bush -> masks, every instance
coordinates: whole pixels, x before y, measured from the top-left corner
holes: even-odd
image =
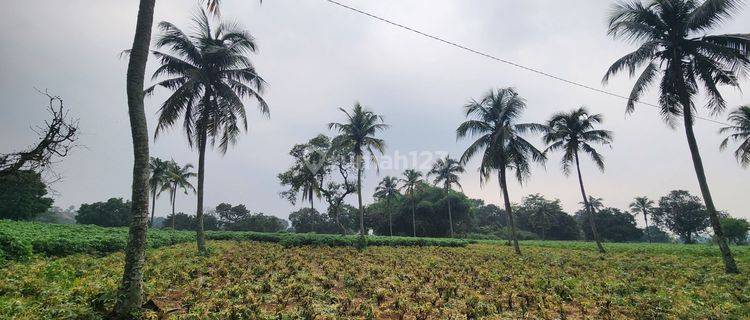
[[[0,260],[25,260],[29,258],[32,254],[33,250],[31,244],[21,239],[17,238],[5,233],[0,233]]]
[[[0,220],[0,250],[4,250],[3,259],[12,260],[23,260],[34,253],[50,256],[63,256],[78,253],[104,254],[123,250],[127,245],[128,229],[123,227],[115,228],[108,228],[91,225],[66,225]],[[290,247],[309,245],[314,246],[357,246],[359,237],[354,235],[347,236],[328,234],[315,234],[243,232],[225,231],[206,231],[206,238],[210,240],[225,240],[265,242],[278,243],[283,246]],[[444,246],[448,247],[465,246],[470,241],[455,239],[420,238],[399,237],[367,236],[367,244],[374,246]],[[147,236],[148,248],[157,248],[174,244],[195,241],[195,231],[182,231],[149,229]]]

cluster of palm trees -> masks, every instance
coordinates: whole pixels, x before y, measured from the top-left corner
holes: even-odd
[[[416,206],[415,197],[421,185],[425,182],[423,173],[417,170],[411,169],[407,169],[403,173],[401,178],[386,176],[380,181],[375,190],[374,197],[385,200],[386,204],[386,210],[388,214],[390,235],[393,236],[392,221],[392,213],[390,201],[401,192],[406,196],[410,204],[411,209],[413,236],[417,238],[416,225]],[[462,189],[459,174],[463,173],[465,170],[462,164],[449,156],[437,160],[427,174],[426,177],[433,177],[433,183],[437,186],[441,185],[445,192],[448,208],[449,231],[450,237],[454,237],[454,231],[451,207],[450,192],[455,185]]]
[[[724,259],[727,272],[739,272],[722,232],[707,182],[693,128],[696,110],[693,100],[701,88],[708,96],[708,109],[715,113],[726,109],[726,103],[718,90],[719,85],[739,86],[738,78],[750,70],[750,34],[705,35],[737,11],[742,0],[652,0],[647,3],[636,1],[618,3],[610,16],[609,34],[639,45],[638,49],[616,61],[605,74],[604,83],[614,74],[626,71],[632,76],[642,68],[630,95],[626,110],[632,113],[638,100],[651,84],[659,80],[659,102],[662,117],[673,126],[681,117],[701,191]],[[261,96],[265,84],[246,55],[256,51],[254,39],[235,24],[223,22],[212,28],[206,13],[202,12],[195,19],[197,32],[189,36],[171,23],[163,22],[158,25],[161,32],[155,47],[169,51],[152,51],[161,64],[153,78],[167,77],[155,85],[174,92],[161,106],[157,133],[176,124],[180,118],[190,146],[197,145],[199,155],[197,193],[198,249],[205,254],[205,241],[202,228],[203,194],[206,147],[217,143],[220,151],[225,152],[247,126],[243,98],[256,99],[262,114],[268,114],[268,107]],[[563,151],[563,170],[575,162],[584,203],[588,201],[579,168],[579,153],[587,153],[598,164],[604,163],[591,144],[608,144],[611,139],[607,132],[591,128],[601,121],[584,110],[574,111],[544,125],[516,123],[526,104],[513,89],[494,90],[479,101],[472,101],[465,109],[468,120],[457,129],[458,137],[477,137],[459,160],[463,163],[481,153],[480,171],[483,183],[496,171],[509,217],[516,252],[520,254],[508,194],[507,173],[512,172],[520,182],[529,177],[532,163],[546,160],[545,152],[537,149],[522,136],[530,132],[544,132],[548,151]],[[134,149],[132,196],[132,218],[123,274],[116,311],[123,318],[140,308],[142,300],[142,274],[148,218],[149,174],[149,142],[143,99],[154,87],[144,90],[145,68],[149,53],[155,0],[140,0],[136,28],[127,71],[128,110]],[[360,233],[364,235],[361,183],[364,157],[382,151],[386,144],[374,134],[387,128],[381,117],[356,105],[346,123],[332,123],[330,127],[340,132],[336,142],[349,147],[356,159],[360,225]],[[735,153],[742,164],[747,166],[750,155],[749,110],[745,107],[732,113],[729,126],[721,130],[732,133],[725,142],[738,141],[741,145]],[[208,0],[208,9],[218,16],[220,4],[215,0]]]
[[[194,165],[190,164],[180,165],[173,160],[166,161],[156,157],[151,157],[149,164],[149,189],[152,202],[151,207],[151,216],[149,226],[153,228],[156,199],[164,192],[168,192],[172,215],[174,218],[176,198],[178,191],[182,191],[187,195],[189,191],[195,192],[195,188],[190,180],[197,175],[192,170]],[[172,219],[172,228],[174,229],[174,219]]]

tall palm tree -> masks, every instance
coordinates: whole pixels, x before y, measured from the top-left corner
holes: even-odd
[[[750,71],[750,34],[707,35],[708,31],[718,26],[737,12],[743,1],[739,0],[652,0],[645,4],[640,1],[622,2],[616,5],[610,17],[608,33],[615,38],[619,38],[638,44],[639,48],[614,62],[602,80],[606,83],[610,76],[625,70],[633,77],[637,69],[644,67],[632,90],[626,111],[632,112],[636,102],[646,90],[661,76],[659,87],[661,114],[670,126],[674,126],[677,118],[681,116],[692,160],[701,191],[723,257],[726,273],[739,273],[721,227],[718,213],[713,202],[693,128],[696,108],[692,101],[702,86],[708,97],[707,108],[714,114],[725,110],[726,103],[718,89],[719,84],[739,87],[738,77]]]
[[[354,155],[355,165],[357,172],[357,188],[359,212],[360,236],[364,239],[365,234],[364,221],[364,208],[362,204],[362,175],[365,153],[370,156],[371,162],[376,163],[375,152],[383,154],[385,147],[385,141],[374,136],[387,129],[388,125],[383,122],[383,117],[363,107],[357,101],[350,112],[342,108],[338,108],[347,116],[347,121],[343,123],[329,123],[329,128],[338,131],[339,135],[334,138],[332,145],[336,148],[342,148],[349,151]]]
[[[648,216],[654,209],[654,201],[649,199],[645,196],[642,196],[634,198],[633,202],[631,202],[629,206],[633,213],[634,214],[642,213],[646,227],[647,237],[650,244],[653,241],[650,232],[648,228]]]
[[[403,177],[399,180],[402,184],[400,190],[402,190],[406,196],[410,199],[412,215],[413,237],[416,237],[416,228],[415,209],[416,205],[415,200],[415,193],[419,187],[420,184],[423,183],[422,177],[422,173],[418,171],[411,169],[404,170]]]
[[[114,311],[118,318],[129,318],[141,307],[143,298],[143,275],[142,271],[145,261],[146,239],[148,216],[148,165],[149,159],[148,132],[144,106],[144,80],[152,29],[155,0],[140,0],[133,43],[130,51],[126,79],[126,89],[134,157],[131,195],[132,205],[128,240],[125,251],[125,262]]]
[[[203,228],[203,204],[206,148],[209,141],[213,147],[218,142],[219,151],[224,154],[230,145],[235,143],[242,129],[247,130],[247,120],[243,99],[250,98],[258,101],[260,112],[265,115],[269,114],[268,106],[261,96],[266,83],[257,73],[247,55],[256,51],[256,43],[251,35],[234,23],[221,22],[216,28],[212,28],[205,11],[200,11],[194,19],[196,32],[189,36],[176,26],[168,22],[160,22],[158,28],[162,31],[155,44],[158,49],[167,49],[169,53],[156,50],[152,52],[162,65],[154,73],[153,78],[168,77],[146,90],[149,94],[158,86],[166,88],[174,92],[160,107],[159,122],[156,131],[156,137],[163,130],[173,126],[182,116],[184,129],[191,147],[196,143],[199,152],[196,220],[197,220],[197,243],[200,254],[205,254],[205,238]]]
[[[595,144],[602,145],[609,145],[612,140],[612,132],[594,128],[603,122],[602,114],[590,114],[584,106],[569,112],[558,113],[553,115],[541,128],[544,134],[543,139],[547,146],[545,153],[559,150],[563,152],[561,164],[563,171],[567,176],[570,172],[571,165],[575,164],[581,194],[587,213],[588,221],[599,252],[605,253],[594,220],[594,209],[590,203],[584,187],[580,165],[579,153],[587,153],[601,171],[605,170],[603,158],[594,147]]]
[[[446,194],[448,209],[448,213],[450,228],[450,236],[454,237],[454,231],[452,217],[450,195],[453,185],[455,185],[462,189],[462,187],[459,182],[458,174],[463,173],[465,170],[462,164],[458,161],[447,156],[443,159],[438,159],[433,165],[427,176],[434,176],[434,184],[437,185],[442,184]]]
[[[517,233],[508,192],[507,178],[506,174],[508,170],[515,170],[516,179],[521,183],[530,175],[531,162],[544,162],[545,155],[524,138],[522,134],[533,129],[536,125],[517,122],[526,106],[525,100],[512,88],[501,88],[489,92],[478,101],[473,100],[463,108],[468,119],[457,128],[457,138],[477,137],[465,151],[460,160],[464,165],[475,155],[481,152],[480,173],[480,183],[484,183],[488,179],[493,171],[497,171],[499,184],[501,188],[509,223],[511,227],[511,236],[516,254],[521,254],[517,238]]]
[[[170,162],[161,159],[156,157],[151,157],[149,164],[149,180],[148,180],[151,199],[152,202],[151,207],[151,216],[149,224],[149,227],[153,227],[155,212],[155,203],[162,189],[167,186],[169,173]]]
[[[175,225],[175,207],[177,191],[182,190],[187,195],[189,191],[195,192],[195,188],[190,181],[192,178],[198,176],[192,170],[194,165],[190,164],[186,164],[182,166],[178,165],[174,160],[168,162],[168,166],[166,182],[160,192],[167,191],[169,192],[172,213],[171,226],[174,231]]]
[[[750,164],[750,105],[740,107],[736,110],[730,113],[728,120],[732,125],[720,129],[720,133],[730,133],[722,142],[720,146],[722,150],[725,149],[730,141],[736,142],[740,142],[739,147],[734,151],[735,156],[743,167],[748,167]]]
[[[386,176],[381,181],[376,188],[374,195],[377,198],[386,200],[386,211],[388,211],[389,227],[389,232],[390,236],[393,236],[392,219],[392,213],[391,209],[390,202],[392,198],[398,195],[398,180],[396,177]]]

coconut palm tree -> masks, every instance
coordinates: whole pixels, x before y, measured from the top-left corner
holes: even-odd
[[[397,177],[385,176],[378,185],[375,190],[374,197],[386,200],[386,211],[388,212],[389,226],[389,232],[390,236],[393,236],[392,219],[392,213],[390,203],[391,199],[398,195],[398,181]]]
[[[481,185],[488,179],[493,171],[497,171],[499,184],[501,188],[509,223],[511,227],[511,236],[516,254],[521,254],[508,191],[507,176],[507,171],[511,170],[515,172],[516,179],[521,183],[530,175],[532,162],[544,162],[545,158],[544,154],[536,148],[521,135],[533,129],[537,124],[516,123],[526,106],[525,100],[512,88],[501,88],[489,92],[478,101],[473,100],[463,108],[468,119],[457,128],[457,138],[474,137],[476,138],[463,154],[460,160],[462,164],[466,164],[474,155],[481,154],[481,160],[479,169]]]
[[[604,162],[603,158],[593,145],[609,145],[612,140],[612,132],[594,128],[603,122],[602,114],[590,114],[584,106],[569,112],[558,113],[553,115],[541,128],[544,134],[543,139],[547,146],[545,153],[555,151],[563,151],[561,164],[564,174],[568,175],[573,164],[575,165],[581,194],[587,213],[587,218],[599,251],[605,252],[593,218],[594,209],[590,203],[584,185],[580,165],[579,153],[587,153],[600,170],[604,171]]]
[[[415,209],[416,205],[415,200],[415,192],[423,182],[422,177],[422,173],[418,171],[411,169],[406,169],[403,174],[403,178],[399,180],[402,184],[400,190],[402,190],[406,196],[410,199],[412,215],[413,237],[416,237],[416,228]]]
[[[140,0],[133,42],[130,51],[126,79],[126,91],[134,159],[133,165],[131,191],[132,206],[128,240],[125,251],[125,262],[114,312],[117,318],[129,318],[143,305],[143,275],[142,270],[145,262],[146,238],[148,219],[148,165],[149,159],[148,132],[144,107],[144,80],[152,29],[155,0]]]
[[[735,142],[740,142],[740,146],[734,152],[735,156],[743,167],[748,167],[750,164],[750,105],[740,107],[736,110],[730,113],[728,120],[732,125],[720,129],[721,134],[730,133],[722,142],[720,146],[721,150],[725,149],[730,141]]]
[[[153,78],[167,77],[145,91],[150,94],[156,87],[164,87],[174,92],[160,107],[159,121],[156,131],[156,137],[164,130],[175,125],[179,119],[183,117],[183,127],[191,147],[197,144],[198,154],[198,175],[196,220],[197,220],[197,243],[200,254],[205,254],[205,238],[203,230],[203,204],[206,148],[209,143],[214,147],[218,141],[218,148],[221,153],[225,153],[230,145],[235,143],[242,130],[247,130],[247,120],[243,100],[247,98],[258,101],[260,112],[265,115],[269,114],[268,106],[261,96],[265,83],[257,73],[247,55],[256,51],[256,43],[251,35],[234,23],[222,22],[213,29],[204,10],[195,16],[195,33],[189,36],[176,26],[168,22],[159,23],[160,34],[156,42],[157,50],[166,49],[170,52],[154,50],[153,53],[161,65],[154,73]]]
[[[349,151],[353,154],[357,173],[357,188],[359,211],[360,236],[363,240],[365,235],[364,220],[364,208],[362,204],[362,175],[365,153],[369,156],[372,162],[376,163],[375,152],[383,154],[385,147],[385,141],[374,136],[387,129],[388,125],[383,122],[383,117],[363,107],[357,101],[350,112],[342,108],[338,108],[347,116],[347,121],[343,123],[329,123],[329,129],[338,131],[339,135],[335,137],[332,144],[334,148],[342,148]]]
[[[653,242],[648,227],[648,216],[654,209],[654,201],[649,199],[645,196],[641,196],[634,198],[633,202],[631,202],[629,206],[633,214],[637,214],[641,213],[644,219],[647,235],[649,243]]]
[[[652,0],[645,4],[640,1],[618,2],[609,19],[609,35],[637,44],[639,48],[614,62],[603,78],[605,84],[611,76],[624,70],[631,76],[635,76],[637,69],[643,68],[634,85],[626,110],[632,113],[636,102],[646,90],[661,77],[659,87],[661,115],[672,128],[681,116],[697,179],[723,257],[726,272],[739,273],[721,227],[718,213],[713,202],[693,128],[696,110],[693,99],[702,87],[708,98],[707,108],[714,114],[725,110],[726,103],[718,88],[721,84],[739,88],[738,78],[750,71],[750,34],[707,35],[707,33],[729,19],[740,7],[742,0],[708,0],[704,1],[690,0]]]
[[[188,164],[181,166],[173,160],[168,162],[166,182],[160,192],[167,191],[169,192],[170,201],[172,209],[172,213],[171,226],[174,231],[175,227],[175,207],[177,191],[182,190],[187,195],[189,191],[195,192],[195,188],[190,181],[192,178],[198,176],[192,170],[194,165]]]
[[[151,216],[149,224],[149,227],[153,227],[155,211],[155,203],[162,189],[168,185],[168,179],[170,162],[151,156],[149,164],[149,174],[150,172],[148,183],[152,203],[151,206]]]
[[[448,213],[450,228],[450,236],[454,237],[454,231],[452,219],[450,195],[453,185],[458,186],[462,191],[462,187],[459,180],[458,174],[463,173],[465,170],[462,164],[458,161],[447,156],[443,159],[438,159],[433,165],[433,166],[426,176],[434,176],[434,181],[432,182],[436,185],[442,184],[446,194],[448,209]]]

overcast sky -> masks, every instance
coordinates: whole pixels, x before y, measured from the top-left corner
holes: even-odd
[[[356,100],[383,116],[391,128],[382,136],[388,143],[387,155],[425,153],[415,165],[425,165],[426,154],[447,152],[458,158],[470,141],[456,141],[455,128],[464,119],[460,108],[470,99],[479,97],[492,88],[514,86],[529,104],[522,120],[542,122],[555,112],[584,105],[605,117],[605,128],[615,131],[614,145],[599,149],[606,157],[606,172],[599,172],[587,158],[581,166],[588,191],[608,205],[625,209],[634,196],[645,195],[655,200],[676,188],[700,195],[683,130],[667,128],[654,109],[642,105],[631,115],[624,115],[625,101],[544,78],[401,30],[332,5],[323,0],[267,0],[262,5],[250,0],[223,0],[223,18],[238,21],[256,37],[260,51],[252,59],[269,86],[265,96],[272,110],[270,119],[259,116],[255,104],[248,102],[250,129],[224,157],[214,150],[207,155],[205,202],[210,206],[223,202],[246,205],[249,209],[285,218],[295,208],[277,195],[282,189],[275,176],[290,166],[289,148],[320,133],[331,134],[325,124],[344,119],[337,107],[350,107]],[[6,2],[0,12],[0,153],[31,144],[35,137],[28,127],[45,120],[46,101],[33,87],[46,88],[63,97],[72,114],[80,118],[82,147],[57,166],[64,180],[55,184],[55,205],[63,207],[130,196],[132,153],[125,92],[126,61],[118,55],[132,43],[138,1],[106,0],[77,0],[55,1],[26,0]],[[548,1],[340,0],[345,3],[495,55],[599,88],[603,73],[613,61],[635,47],[606,37],[606,17],[613,2],[600,0]],[[729,151],[720,152],[717,124],[697,121],[696,132],[716,207],[749,219],[747,206],[750,171],[741,169]],[[514,203],[533,192],[561,200],[566,211],[576,211],[581,200],[575,176],[566,177],[559,168],[559,154],[552,154],[546,167],[534,166],[532,178],[523,186],[513,183],[509,192]],[[151,142],[151,156],[197,164],[197,152],[188,148],[182,131],[174,130]],[[167,20],[189,31],[191,16],[199,6],[192,0],[158,0],[154,22]],[[466,195],[501,205],[501,196],[495,179],[481,188],[474,160],[461,178]],[[750,30],[750,8],[746,8],[715,33],[744,32]],[[367,172],[363,187],[367,202],[377,182],[385,175],[399,175],[404,168]],[[157,109],[168,93],[162,90],[145,101],[150,133],[154,131]],[[627,95],[633,82],[624,75],[614,79],[605,89]],[[724,89],[730,107],[750,103],[738,90]],[[179,196],[176,210],[194,214],[195,196]],[[157,215],[164,216],[170,210],[166,197],[157,201]],[[748,92],[748,80],[744,79],[741,88]],[[653,91],[644,100],[656,101]],[[531,138],[541,148],[539,137]],[[155,70],[151,60],[147,72]]]

